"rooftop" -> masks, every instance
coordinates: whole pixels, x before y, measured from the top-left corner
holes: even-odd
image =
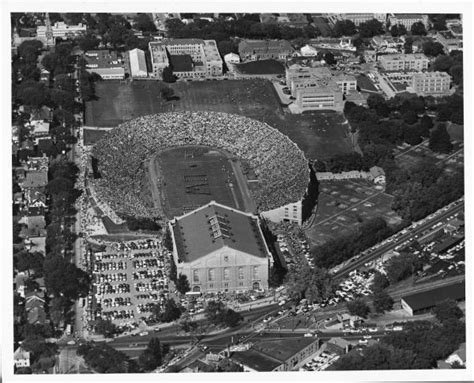
[[[23,188],[27,188],[40,187],[46,186],[48,182],[48,176],[47,171],[29,171],[26,173],[26,177],[23,183]]]
[[[239,51],[243,50],[244,51],[249,50],[253,51],[257,50],[261,52],[276,51],[288,51],[292,52],[293,49],[290,43],[286,40],[242,40],[239,44]]]
[[[85,52],[85,58],[87,62],[86,66],[88,69],[109,68],[118,68],[123,67],[123,63],[122,59],[118,57],[116,52],[107,50],[93,50]]]
[[[318,340],[314,338],[310,337],[303,337],[299,338],[291,338],[271,340],[263,340],[259,342],[254,344],[252,348],[267,356],[277,360],[283,363],[302,350],[314,342],[318,342]]]
[[[389,54],[385,55],[381,55],[379,60],[404,60],[402,61],[411,60],[428,60],[427,56],[423,54]]]
[[[267,249],[259,227],[257,217],[213,202],[212,202],[192,212],[176,218],[172,225],[178,253],[180,259],[187,262],[191,262],[209,254],[221,248],[226,247],[232,248],[257,257],[267,257]]]
[[[429,291],[408,295],[401,298],[414,310],[427,309],[435,306],[440,302],[444,300],[449,299],[460,300],[465,299],[465,283],[464,281],[456,283],[452,285],[436,288]]]
[[[231,357],[231,359],[248,367],[256,371],[261,372],[267,372],[272,371],[276,368],[282,364],[282,362],[269,356],[263,354],[252,348],[248,350],[241,352],[234,352]]]

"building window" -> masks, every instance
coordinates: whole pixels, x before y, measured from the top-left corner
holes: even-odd
[[[244,279],[244,272],[243,267],[239,267],[238,270],[238,278],[240,279]]]
[[[229,287],[229,283],[225,282],[227,283],[224,283],[224,287],[227,288]]]
[[[243,282],[239,282],[239,286],[242,287],[243,286]]]
[[[213,288],[213,284],[211,282],[209,285],[209,288]]]
[[[224,261],[227,262],[228,262],[229,258],[228,255],[224,255]]]
[[[193,282],[195,283],[199,283],[199,277],[198,270],[193,270]]]
[[[224,280],[228,280],[229,278],[229,268],[224,268],[223,272],[223,276]]]
[[[208,281],[213,281],[215,277],[215,273],[214,268],[213,270],[212,268],[208,270]]]
[[[253,279],[258,279],[258,266],[254,266],[253,269]]]

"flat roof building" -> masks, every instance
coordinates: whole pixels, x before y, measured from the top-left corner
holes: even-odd
[[[426,55],[422,54],[390,54],[388,55],[382,55],[379,57],[379,61],[383,69],[387,71],[420,71],[428,69],[429,61]]]
[[[182,216],[174,218],[169,224],[173,242],[173,255],[178,272],[187,276],[192,292],[242,291],[267,289],[269,270],[272,263],[272,259],[261,230],[258,217],[217,203],[213,201],[208,204]]]
[[[385,25],[387,14],[385,13],[341,13],[337,14],[329,14],[328,17],[331,22],[335,24],[338,20],[349,20],[353,22],[357,26],[370,20],[375,19]]]
[[[101,78],[105,80],[124,79],[125,75],[124,63],[122,59],[118,56],[116,52],[107,50],[93,50],[85,52],[84,57],[86,61],[86,71],[90,73],[95,73],[101,76]]]
[[[459,34],[455,35],[451,29],[446,31],[438,31],[435,38],[440,44],[442,44],[444,49],[447,54],[454,50],[463,50],[462,31],[461,32],[461,37]]]
[[[288,338],[273,340],[262,340],[254,343],[250,349],[239,352],[235,352],[230,355],[230,359],[243,367],[245,372],[295,371],[307,361],[311,357],[318,352],[321,346],[319,339],[311,337],[301,337],[299,338]]]
[[[171,64],[174,73],[177,77],[188,78],[221,76],[223,72],[223,63],[218,50],[215,40],[189,39],[166,39],[161,42],[150,42],[149,44],[152,66],[152,73],[154,77],[161,78],[163,69]],[[180,56],[189,56],[190,60],[186,59]]]
[[[423,73],[417,73],[413,75],[411,85],[415,93],[420,96],[445,96],[450,94],[451,77],[448,73],[444,72],[425,72]]]
[[[138,78],[147,77],[148,73],[146,63],[145,52],[137,48],[129,51],[129,58],[131,74],[131,78]]]
[[[452,299],[456,301],[461,301],[465,300],[465,282],[463,281],[448,286],[444,286],[424,292],[408,295],[401,298],[401,304],[403,309],[411,316],[421,314],[431,310],[439,303],[447,299]]]
[[[393,14],[393,13],[387,16],[391,26],[396,25],[404,25],[409,32],[413,24],[418,22],[422,22],[425,27],[428,28],[429,24],[428,14],[406,13],[401,13]]]
[[[294,50],[290,43],[285,40],[242,40],[239,44],[238,48],[240,57],[243,62],[248,61],[266,60],[271,59],[284,60],[293,54]]]

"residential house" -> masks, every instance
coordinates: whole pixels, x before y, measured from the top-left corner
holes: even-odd
[[[14,364],[16,368],[21,368],[30,367],[30,352],[27,351],[20,346],[15,350],[13,357],[14,355]]]
[[[238,48],[240,57],[243,62],[249,61],[266,60],[270,59],[283,60],[289,57],[294,53],[294,49],[288,41],[284,40],[242,40],[239,44]]]
[[[46,315],[44,307],[45,302],[44,295],[44,291],[37,291],[31,292],[26,294],[25,299],[25,310],[27,317],[28,323],[33,324],[45,324],[47,320],[46,319]]]

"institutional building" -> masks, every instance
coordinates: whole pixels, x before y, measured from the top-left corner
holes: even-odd
[[[118,57],[116,52],[107,50],[93,50],[91,51],[87,51],[84,55],[86,62],[86,71],[90,73],[95,73],[101,76],[102,80],[120,80],[124,79],[125,75],[124,63],[122,59]]]
[[[436,33],[435,39],[441,44],[442,44],[444,49],[446,53],[449,53],[454,50],[463,50],[463,47],[462,36],[457,36],[450,30],[446,30],[448,31],[440,31]]]
[[[331,110],[342,111],[344,106],[343,99],[343,95],[356,90],[357,85],[357,81],[354,76],[339,74],[333,75],[327,67],[318,67],[314,68],[297,65],[293,65],[286,69],[286,82],[291,91],[291,95],[297,99],[293,102],[302,110]]]
[[[329,14],[329,18],[334,24],[340,20],[349,20],[353,22],[357,26],[368,21],[375,19],[385,25],[387,14],[385,13],[343,13],[341,14]]]
[[[383,55],[379,57],[379,61],[383,69],[387,71],[420,71],[428,69],[429,61],[426,55],[422,54],[390,54],[388,55]]]
[[[412,87],[415,93],[420,96],[445,96],[450,94],[451,77],[448,73],[444,72],[427,72],[423,73],[417,73],[413,75],[412,80]]]
[[[293,54],[294,50],[289,42],[285,40],[242,40],[239,44],[238,50],[240,58],[244,62],[249,61],[266,60],[271,59],[280,60],[284,60]]]
[[[63,22],[57,22],[53,25],[51,25],[48,12],[45,15],[45,25],[37,26],[36,33],[36,38],[44,43],[48,46],[54,45],[57,38],[65,39],[74,38],[81,35],[85,33],[87,29],[86,25],[80,23],[77,25],[69,25]]]
[[[166,39],[161,42],[150,42],[149,45],[152,67],[152,75],[160,79],[164,68],[171,65],[174,74],[180,78],[188,78],[211,77],[221,76],[223,72],[223,64],[215,40],[189,39]]]
[[[140,78],[147,77],[148,73],[147,68],[145,56],[145,52],[137,48],[129,51],[129,59],[131,75],[132,78]]]
[[[187,276],[192,292],[244,291],[268,289],[268,282],[269,270],[273,262],[271,254],[266,244],[260,225],[258,217],[217,203],[213,201],[191,212],[175,218],[168,223],[173,243],[173,256],[178,275],[182,274]]]
[[[407,30],[410,31],[413,24],[418,22],[422,22],[427,29],[429,25],[429,21],[428,16],[429,15],[423,14],[410,13],[396,14],[391,13],[388,17],[391,26],[396,25],[404,25]]]
[[[279,223],[280,222],[292,222],[302,226],[302,201],[292,203],[270,210],[261,213],[262,217],[263,217],[273,222]]]

